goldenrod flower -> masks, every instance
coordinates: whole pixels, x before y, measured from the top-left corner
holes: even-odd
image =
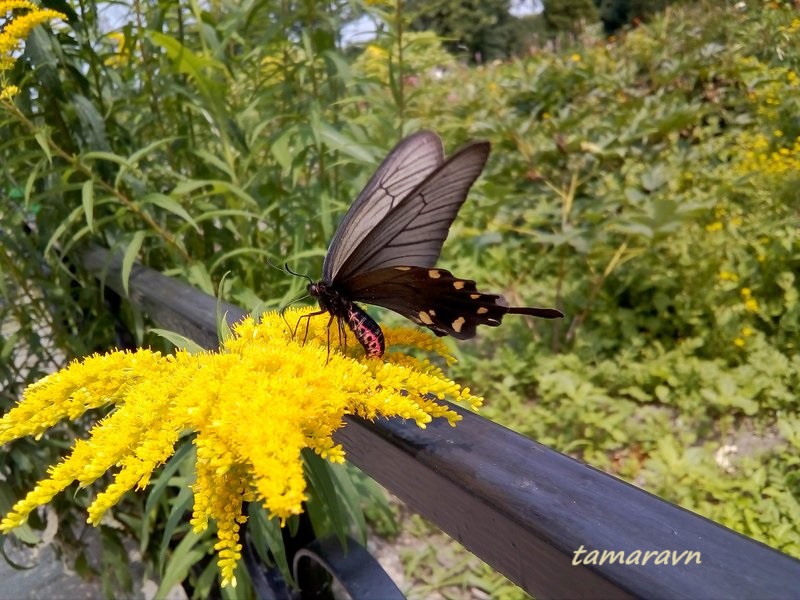
[[[194,432],[197,457],[192,526],[197,533],[207,527],[209,517],[217,521],[217,552],[224,585],[235,585],[233,571],[240,557],[239,527],[247,519],[242,513],[242,502],[259,501],[280,521],[299,512],[306,497],[301,452],[306,447],[333,462],[343,462],[344,450],[331,438],[347,414],[372,419],[399,415],[423,427],[435,417],[445,417],[453,426],[460,416],[438,401],[448,397],[478,406],[482,400],[443,376],[441,370],[427,361],[395,352],[385,355],[385,360],[365,359],[355,339],[349,339],[350,356],[332,350],[328,359],[326,317],[311,321],[306,344],[292,340],[284,320],[275,313],[264,316],[258,325],[250,318],[237,325],[219,352],[192,354],[182,351],[166,356],[144,349],[135,352],[117,351],[88,357],[28,387],[19,403],[0,420],[0,445],[27,435],[38,436],[64,418],[76,419],[90,409],[114,404],[117,408],[94,427],[87,439],[77,441],[70,455],[60,463],[0,522],[0,531],[7,532],[25,522],[30,513],[75,481],[86,487],[110,469],[116,469],[114,481],[90,505],[88,521],[96,525],[130,488],[145,488],[154,470],[170,457],[181,434]],[[412,345],[445,354],[442,343],[417,330],[386,330],[387,345]],[[307,311],[287,311],[289,322],[294,322]]]
[[[19,93],[19,88],[14,85],[9,85],[0,89],[0,100],[7,100]]]
[[[742,298],[744,302],[745,309],[751,312],[758,312],[758,303],[756,299],[752,298],[752,292],[750,288],[744,287],[740,291]]]
[[[705,228],[707,232],[713,232],[720,231],[723,227],[721,222],[717,221],[714,222],[705,226]]]
[[[28,0],[0,0],[0,100],[9,99],[20,91],[16,86],[6,84],[3,76],[3,72],[11,69],[15,63],[14,54],[20,47],[22,42],[29,34],[32,29],[38,25],[57,18],[66,19],[65,15],[54,10],[42,9]],[[28,11],[24,14],[16,14],[12,11]]]
[[[721,281],[727,281],[738,282],[740,277],[734,273],[724,270],[720,271],[718,276]]]

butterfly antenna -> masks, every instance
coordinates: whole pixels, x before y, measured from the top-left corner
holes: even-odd
[[[268,265],[273,268],[283,273],[287,272],[284,269],[275,264],[268,258],[264,259]]]
[[[285,271],[294,276],[295,276],[307,279],[310,283],[314,283],[314,282],[310,276],[301,274],[295,272],[290,269],[287,262],[284,266],[285,270]]]

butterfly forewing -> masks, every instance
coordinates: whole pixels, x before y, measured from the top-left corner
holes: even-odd
[[[477,142],[467,146],[449,158],[375,224],[358,245],[351,250],[339,269],[334,279],[334,283],[345,282],[358,274],[395,266],[411,265],[426,267],[435,265],[450,227],[466,197],[470,187],[481,173],[488,157],[490,146],[485,142]]]
[[[354,250],[374,227],[383,220],[392,209],[412,192],[431,173],[444,162],[444,153],[441,139],[434,132],[422,131],[406,138],[398,144],[381,164],[346,214],[333,237],[323,264],[323,278],[329,282],[335,278]]]

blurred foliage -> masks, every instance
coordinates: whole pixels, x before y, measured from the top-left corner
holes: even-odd
[[[128,257],[246,307],[278,307],[303,291],[303,281],[266,267],[267,259],[316,276],[335,225],[385,152],[403,135],[424,127],[440,132],[449,152],[468,139],[487,138],[494,144],[490,162],[452,229],[441,264],[521,303],[560,306],[568,318],[555,324],[508,318],[503,327],[452,347],[460,359],[455,374],[488,398],[485,415],[794,556],[800,556],[800,361],[798,357],[800,244],[798,233],[800,14],[787,3],[700,2],[671,9],[642,27],[609,39],[584,31],[574,46],[555,51],[535,47],[522,59],[471,68],[455,63],[430,34],[408,32],[403,11],[379,1],[363,6],[385,25],[363,52],[342,48],[339,31],[345,5],[290,2],[186,4],[154,0],[116,7],[113,19],[97,5],[72,4],[70,26],[34,30],[12,74],[22,93],[0,107],[0,210],[2,237],[0,292],[2,407],[5,411],[26,385],[74,357],[114,345],[159,344],[139,310],[108,295],[77,266],[80,246],[89,241],[120,250]],[[198,596],[208,594],[215,578],[206,540],[186,535],[188,450],[166,468],[146,499],[134,497],[116,513],[104,560],[126,565],[121,539],[134,535],[164,582],[188,580]],[[0,467],[0,502],[3,508],[29,488],[76,433],[65,428],[58,436],[4,447]],[[56,501],[60,540],[73,544],[80,535],[86,491]],[[114,570],[78,555],[77,568],[109,578]],[[44,516],[21,535],[29,543],[41,536]],[[330,517],[315,511],[315,524],[326,529]],[[274,535],[261,515],[261,536]]]
[[[434,32],[444,40],[446,48],[454,54],[465,57],[468,61],[481,62],[510,57],[521,49],[526,39],[526,30],[523,20],[510,14],[511,0],[473,0],[465,2],[461,0],[449,0],[432,3],[424,0],[411,0],[404,3],[406,11],[410,19],[409,25],[412,30]]]
[[[550,30],[556,32],[566,32],[577,34],[581,32],[587,24],[591,24],[597,21],[599,16],[597,8],[593,0],[559,0],[545,2],[543,16]]]

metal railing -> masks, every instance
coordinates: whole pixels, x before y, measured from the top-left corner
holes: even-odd
[[[679,507],[474,414],[453,406],[464,418],[454,429],[442,420],[434,420],[424,431],[397,418],[372,423],[352,416],[335,437],[346,449],[347,459],[475,554],[536,598],[735,598],[784,599],[800,597],[800,561]],[[162,327],[172,329],[209,348],[217,346],[216,319],[218,300],[188,285],[136,264],[129,278],[129,298]],[[121,259],[95,247],[83,254],[82,264],[121,294]],[[246,312],[230,303],[220,306],[230,322],[239,320]]]

